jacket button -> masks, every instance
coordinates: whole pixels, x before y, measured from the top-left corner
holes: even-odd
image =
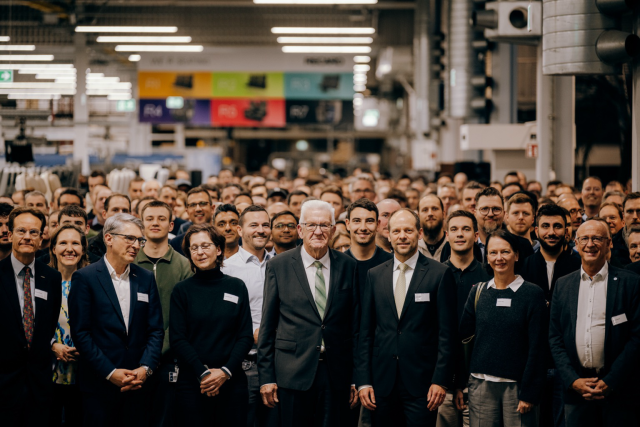
[[[325,330],[323,329],[325,329],[325,325],[321,325],[321,329]]]
[[[319,346],[317,346],[316,349],[317,351],[321,351],[321,347]]]

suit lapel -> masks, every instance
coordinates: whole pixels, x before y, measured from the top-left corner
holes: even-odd
[[[611,266],[609,266],[609,271],[607,285],[606,298],[605,329],[605,349],[607,349],[610,341],[612,323],[608,320],[613,317],[614,313],[614,309],[618,292],[621,287],[619,286],[618,281],[619,281],[617,272],[613,271]]]
[[[120,320],[123,326],[124,325],[124,321],[119,302],[115,289],[103,257],[99,262],[98,271],[98,280],[112,304],[114,309],[119,317]]]
[[[19,298],[17,292],[16,280],[12,265],[9,256],[3,262],[1,269],[3,278],[1,288],[3,289],[11,312],[10,316],[14,318],[22,333],[20,335],[26,344],[26,338],[24,334],[24,329],[22,315],[20,309]]]
[[[571,319],[572,335],[574,340],[576,335],[576,326],[578,306],[580,287],[580,283],[581,279],[580,270],[575,273],[577,279],[568,281],[568,286],[570,287],[569,294],[570,298],[569,302],[569,306]]]
[[[422,282],[426,277],[426,273],[428,270],[428,265],[429,261],[425,256],[419,255],[417,263],[414,271],[412,277],[407,293],[400,318],[400,321],[407,311],[409,306],[413,303],[415,303],[415,299],[414,295]]]
[[[388,267],[384,269],[382,281],[383,292],[386,296],[396,319],[396,320],[400,320],[396,308],[393,287],[393,276],[394,258],[390,259],[392,260],[387,261]]]
[[[44,312],[46,303],[47,301],[34,295],[35,305],[34,330],[34,336],[39,324],[39,320]],[[38,290],[38,289],[47,293],[47,300],[50,296],[48,293],[49,289],[46,285],[46,277],[36,271],[36,267],[34,264],[34,275],[35,289]]]
[[[298,282],[302,288],[308,299],[314,311],[319,318],[321,318],[316,305],[315,301],[311,292],[310,285],[307,278],[301,256],[302,245],[297,248],[297,253],[292,257],[293,261],[292,265],[294,272],[298,278]]]
[[[138,278],[133,269],[133,264],[129,266],[130,270],[129,278],[130,286],[130,300],[129,319],[129,323],[128,327],[130,331],[132,323],[133,318],[135,314],[135,309],[137,301],[138,289]]]
[[[325,310],[325,318],[326,318],[330,308],[333,299],[333,295],[337,292],[337,288],[339,287],[340,283],[339,277],[342,273],[342,264],[335,255],[333,251],[329,248],[329,254],[331,267],[330,270],[329,289],[329,293],[327,297],[327,304]]]

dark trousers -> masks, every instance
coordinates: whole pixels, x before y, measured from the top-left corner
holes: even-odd
[[[349,406],[350,388],[344,386],[344,390],[331,387],[326,362],[320,361],[313,383],[309,390],[303,391],[282,388],[278,388],[278,396],[281,408],[281,427],[344,427],[349,426]]]
[[[540,427],[565,427],[564,414],[564,405],[563,398],[564,392],[562,380],[556,369],[548,369],[540,405]]]
[[[175,415],[175,405],[176,391],[177,383],[169,381],[169,373],[175,372],[176,362],[168,361],[161,364],[147,381],[145,385],[148,387],[147,393],[148,405],[150,409],[150,426],[155,427],[170,427],[177,426]]]
[[[428,406],[427,395],[416,397],[410,394],[407,390],[399,374],[398,373],[393,389],[389,395],[384,397],[376,396],[376,410],[371,413],[374,427],[394,427],[398,426],[415,427],[436,427],[438,411],[429,411],[427,407]]]
[[[638,400],[638,396],[620,398],[622,397],[614,394],[609,397],[598,401],[582,401],[576,404],[565,404],[565,418],[567,427],[635,427],[639,425],[639,421],[637,405]]]
[[[193,374],[184,375],[188,372],[180,372],[177,384],[177,426],[194,426],[237,427],[246,425],[248,402],[247,380],[243,370],[234,374],[231,380],[226,381],[220,388],[220,393],[216,396],[210,397],[200,392],[200,384]]]
[[[0,401],[0,426],[5,427],[41,427],[47,425],[49,418],[51,398],[50,394],[36,398],[31,392],[24,393],[28,398],[21,399],[16,403],[8,404]]]
[[[247,418],[247,427],[280,427],[280,406],[278,405],[274,408],[270,408],[263,404],[260,392],[260,387],[256,362],[249,361],[245,361],[243,365],[247,377],[249,398],[248,397],[249,406]]]
[[[137,427],[146,425],[148,421],[149,409],[146,405],[146,401],[144,394],[146,389],[144,384],[141,389],[133,391],[122,392],[117,387],[113,386],[114,390],[107,393],[92,393],[82,392],[83,410],[83,426],[88,427]]]
[[[82,397],[77,385],[69,385],[53,384],[53,391],[49,423],[49,427],[59,427],[63,425],[63,418],[65,427],[82,427]]]

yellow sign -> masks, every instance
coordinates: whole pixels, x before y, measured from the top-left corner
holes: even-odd
[[[212,73],[208,72],[139,72],[138,77],[139,97],[148,99],[165,98],[175,96],[186,98],[195,98],[210,99],[212,94]]]

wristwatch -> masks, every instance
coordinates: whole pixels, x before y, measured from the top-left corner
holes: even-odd
[[[146,376],[149,377],[153,374],[153,370],[151,370],[148,366],[144,365],[140,365],[145,369],[146,373]]]

